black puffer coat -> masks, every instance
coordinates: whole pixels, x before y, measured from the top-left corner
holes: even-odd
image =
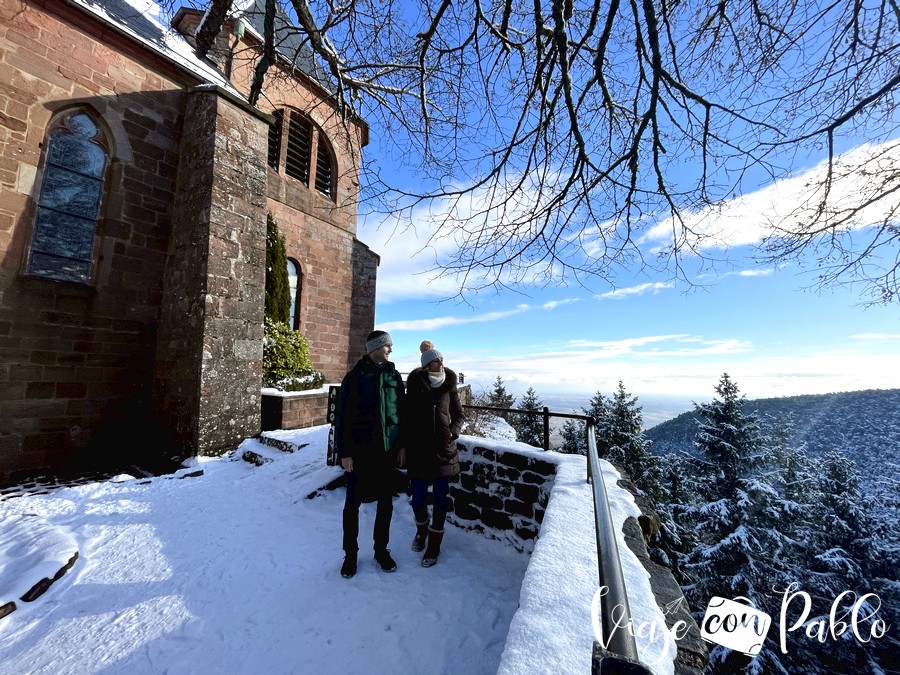
[[[459,436],[463,420],[463,412],[457,389],[457,376],[452,370],[445,368],[445,380],[440,387],[432,389],[426,368],[417,368],[407,377],[406,412],[404,419],[404,436],[406,440],[408,476],[430,482],[439,476],[454,477],[460,472],[456,440]]]
[[[380,368],[366,354],[344,378],[338,396],[335,413],[335,446],[339,458],[353,458],[355,472],[359,475],[385,467],[395,468],[398,450],[403,446],[400,420],[404,403],[403,379],[389,360]]]

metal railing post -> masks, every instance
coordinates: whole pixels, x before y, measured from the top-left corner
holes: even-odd
[[[544,450],[549,450],[549,420],[551,416],[585,421],[586,429],[588,483],[592,484],[597,548],[599,585],[608,591],[600,597],[600,615],[603,644],[599,645],[606,654],[600,661],[600,673],[624,673],[648,675],[652,672],[639,661],[635,639],[631,631],[631,613],[621,565],[615,531],[597,449],[595,429],[597,420],[591,416],[563,413],[551,413],[547,407],[540,411],[472,405],[463,405],[463,408],[499,413],[510,412],[525,414],[542,414],[544,426]]]
[[[544,451],[549,451],[550,447],[550,423],[549,425],[550,416],[548,407],[544,406],[543,409],[543,447]]]

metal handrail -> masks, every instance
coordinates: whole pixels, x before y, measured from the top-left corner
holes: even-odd
[[[599,462],[595,433],[596,421],[592,416],[551,412],[545,407],[540,411],[491,407],[487,406],[462,405],[466,408],[498,412],[509,412],[525,414],[541,414],[544,419],[544,450],[549,449],[549,416],[581,420],[586,421],[588,480],[593,486],[593,494],[598,563],[599,587],[609,591],[600,597],[601,628],[603,635],[603,648],[609,653],[639,664],[636,642],[631,629],[631,615],[606,488]],[[614,615],[617,606],[619,610],[618,615]]]
[[[636,662],[639,662],[636,644],[632,631],[622,627],[631,627],[631,613],[626,590],[604,479],[600,468],[593,420],[587,424],[589,476],[593,486],[593,494],[598,562],[599,582],[601,588],[606,587],[609,592],[600,596],[601,628],[603,635],[605,649],[610,652]],[[622,608],[619,617],[613,617],[616,607]]]

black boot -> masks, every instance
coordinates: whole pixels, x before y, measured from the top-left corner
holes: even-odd
[[[425,542],[428,541],[428,512],[426,509],[422,509],[422,513],[416,513],[416,535],[413,539],[412,548],[416,553],[420,553],[425,550]]]
[[[341,576],[348,579],[354,577],[357,571],[357,551],[347,552],[345,555],[344,561],[341,568]]]
[[[436,564],[440,553],[440,549],[444,533],[440,531],[429,529],[428,534],[428,539],[427,548],[421,563],[423,567],[430,567]]]
[[[382,549],[376,551],[374,556],[376,561],[384,572],[394,572],[397,568],[396,562],[392,558],[388,549]]]

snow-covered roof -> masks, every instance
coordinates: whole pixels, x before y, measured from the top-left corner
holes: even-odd
[[[177,66],[195,75],[205,82],[218,86],[245,101],[244,95],[240,93],[211,61],[199,58],[195,53],[193,48],[182,35],[162,23],[160,6],[150,0],[66,0],[71,5],[80,8],[119,32],[128,36]]]

